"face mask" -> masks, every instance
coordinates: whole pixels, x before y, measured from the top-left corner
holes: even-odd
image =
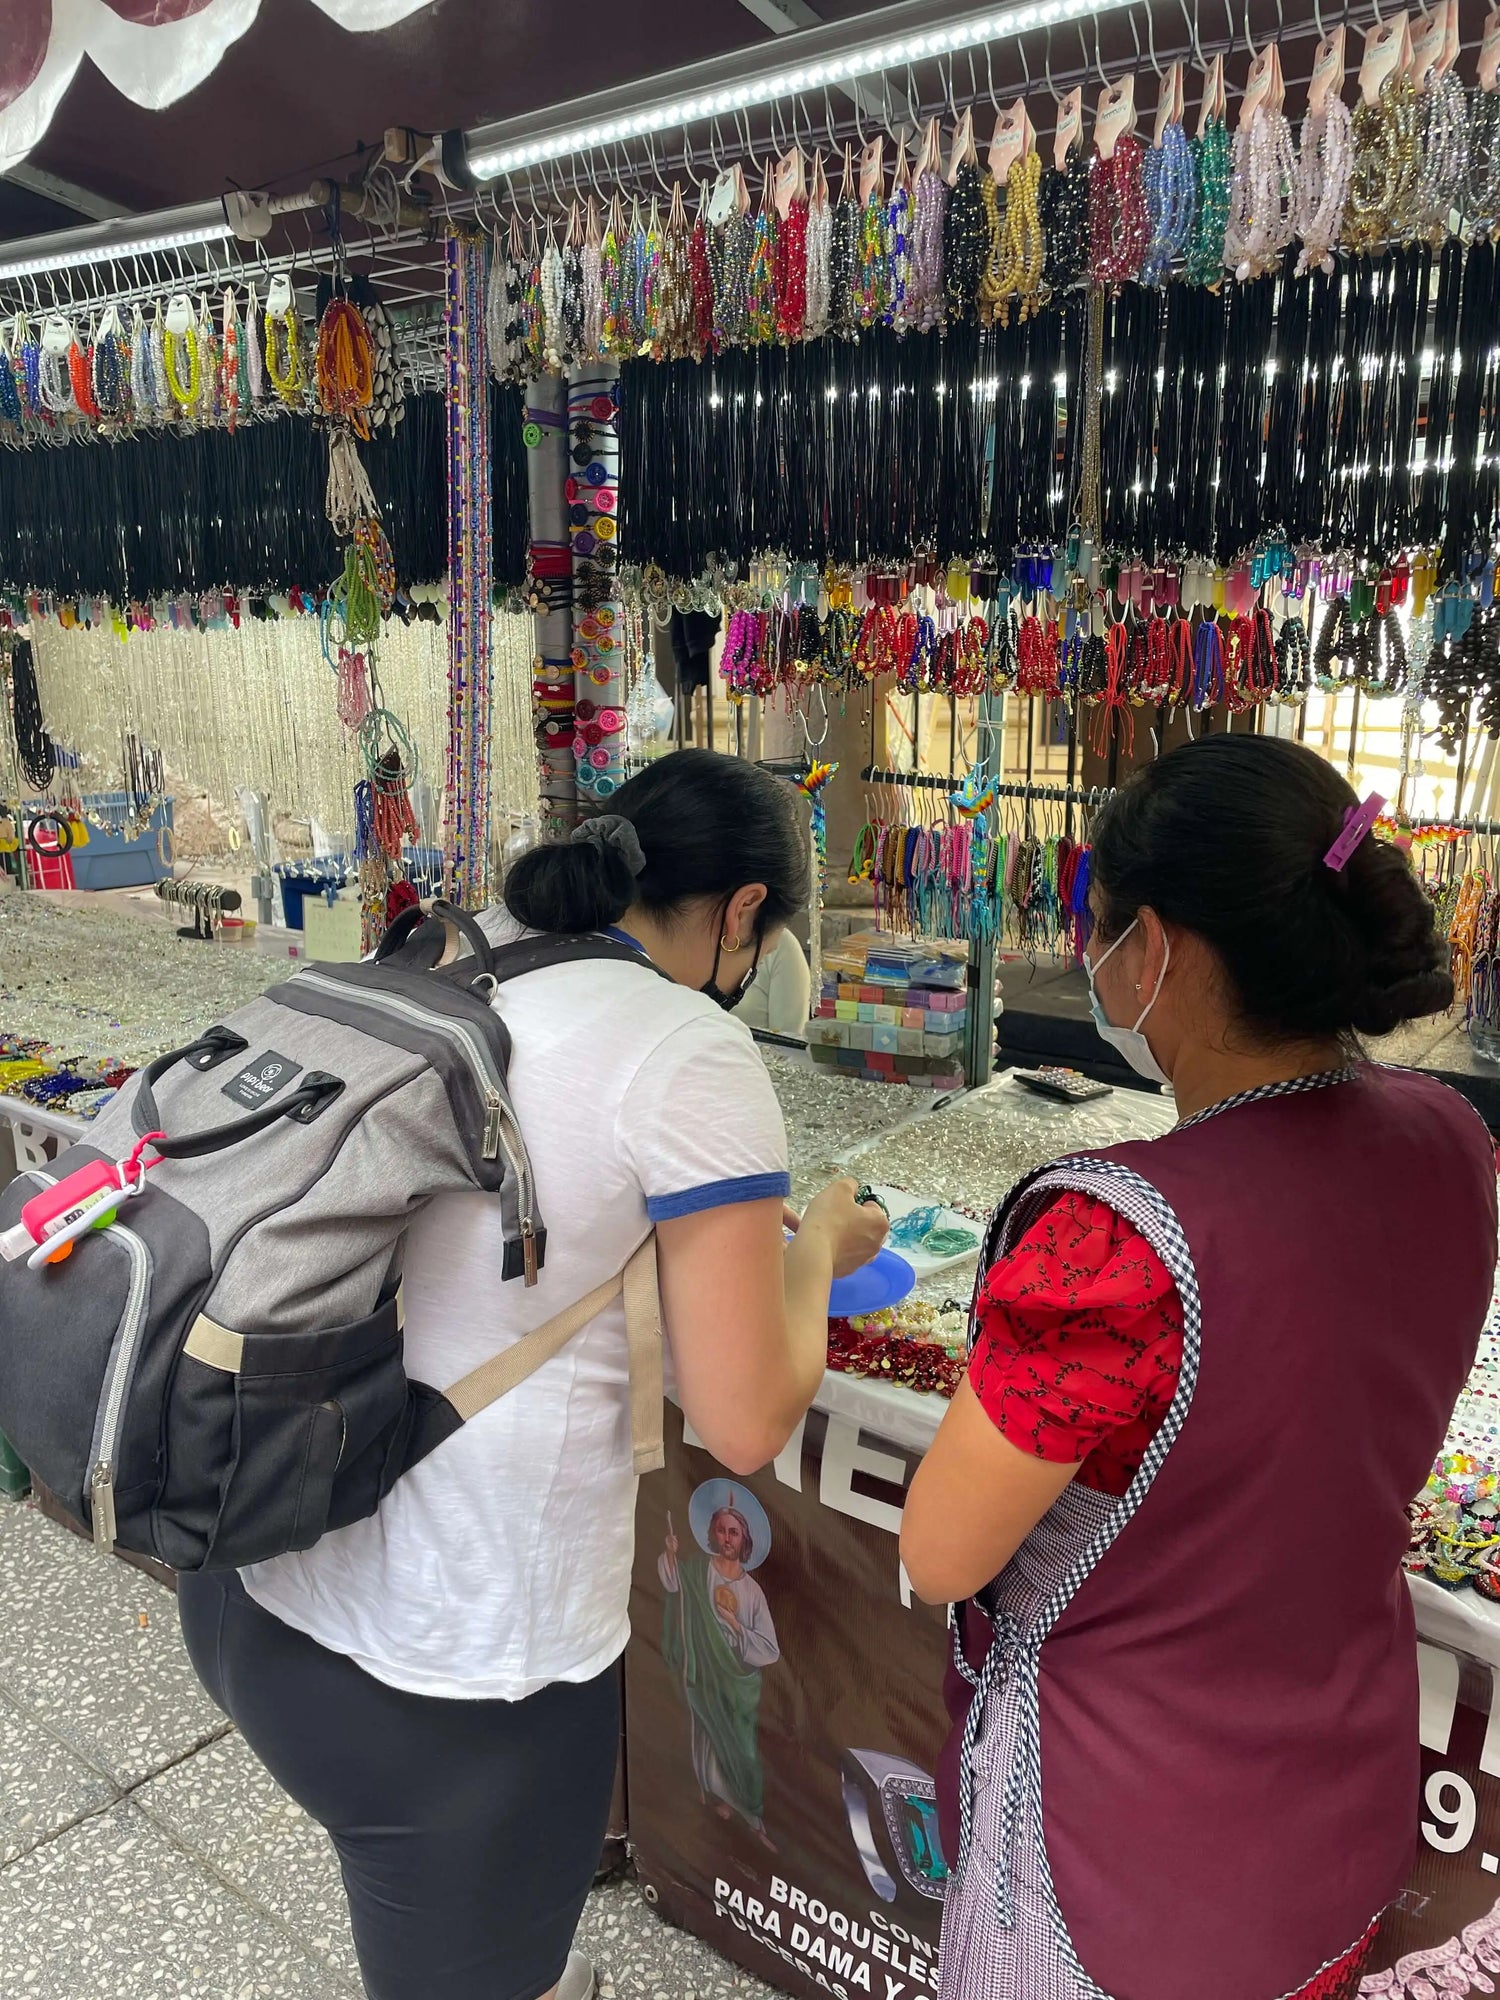
[[[1117,1050],[1131,1068],[1148,1080],[1163,1085],[1170,1085],[1170,1080],[1155,1059],[1141,1028],[1159,996],[1170,961],[1170,940],[1164,939],[1166,955],[1156,989],[1132,1028],[1117,1026],[1109,1021],[1095,987],[1096,966],[1084,954],[1084,967],[1089,984],[1091,1016],[1102,1038]],[[1137,918],[1097,961],[1101,967],[1138,925]]]
[[[723,945],[722,936],[716,950],[713,968],[709,979],[699,990],[726,1011],[733,1011],[740,1003],[754,979],[761,956],[762,940],[757,937],[755,953],[752,964],[739,986],[732,991],[727,992],[718,986],[717,977]]]

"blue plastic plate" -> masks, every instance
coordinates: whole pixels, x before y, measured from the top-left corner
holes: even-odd
[[[916,1274],[911,1264],[894,1251],[883,1247],[873,1259],[846,1277],[834,1281],[830,1290],[829,1315],[842,1318],[870,1313],[897,1304],[912,1291],[916,1283]]]

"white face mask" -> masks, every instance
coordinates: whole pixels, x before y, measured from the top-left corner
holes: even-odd
[[[1095,1025],[1102,1038],[1117,1050],[1131,1068],[1149,1081],[1169,1086],[1171,1080],[1157,1062],[1141,1029],[1160,993],[1170,961],[1170,940],[1164,937],[1165,958],[1156,989],[1131,1028],[1118,1026],[1109,1021],[1095,986],[1096,968],[1084,953],[1084,967],[1089,984],[1091,1013]],[[1098,962],[1101,967],[1138,926],[1138,918],[1109,947]]]

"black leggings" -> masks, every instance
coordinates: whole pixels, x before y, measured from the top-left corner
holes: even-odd
[[[330,1834],[341,1864],[361,1971],[370,2000],[536,2000],[558,1981],[603,1848],[619,1741],[618,1668],[584,1684],[555,1683],[520,1702],[434,1698],[395,1690],[257,1606],[233,1572],[181,1576],[178,1605],[187,1648],[200,1679],[280,1785]]]

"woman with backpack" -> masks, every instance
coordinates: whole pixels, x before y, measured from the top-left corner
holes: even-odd
[[[624,1310],[604,1308],[551,1360],[408,1471],[370,1517],[238,1575],[206,1572],[180,1578],[182,1627],[198,1674],[276,1779],[330,1833],[341,1861],[362,1977],[373,2000],[588,2000],[595,1975],[570,1943],[601,1853],[619,1748],[618,1663],[627,1641],[635,1492]],[[823,1378],[829,1284],[879,1248],[885,1218],[840,1181],[816,1197],[786,1242],[782,1208],[790,1186],[784,1124],[763,1063],[732,1009],[807,891],[807,839],[792,789],[751,764],[704,750],[670,754],[620,788],[611,811],[513,864],[501,910],[480,919],[495,943],[525,932],[610,933],[634,955],[550,966],[504,984],[493,1000],[513,1040],[509,1085],[550,1234],[538,1284],[505,1285],[503,1223],[488,1195],[439,1196],[409,1227],[403,1261],[407,1368],[418,1379],[453,1381],[617,1274],[655,1228],[662,1311],[677,1395],[695,1432],[730,1471],[745,1475],[777,1455]]]
[[[1162,1138],[1073,1156],[1021,1182],[992,1224],[974,1304],[969,1370],[907,1498],[901,1550],[916,1591],[957,1606],[948,1690],[954,1725],[938,1782],[950,1881],[941,1941],[940,2000],[1201,2000],[1353,2000],[1366,1968],[1378,1915],[1404,1888],[1414,1853],[1419,1783],[1418,1653],[1403,1570],[1410,1499],[1424,1484],[1475,1354],[1495,1279],[1495,1146],[1470,1105],[1430,1077],[1369,1062],[1356,1039],[1447,1008],[1454,993],[1430,906],[1403,852],[1374,833],[1377,810],[1309,749],[1240,731],[1203,738],[1153,763],[1107,805],[1093,832],[1088,975],[1099,1030],[1141,1074],[1173,1089],[1180,1122]]]

